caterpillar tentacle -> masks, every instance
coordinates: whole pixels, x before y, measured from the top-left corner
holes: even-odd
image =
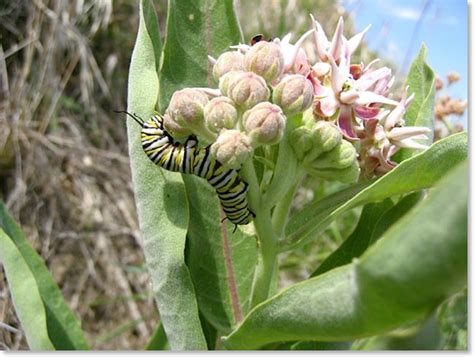
[[[212,157],[209,146],[204,148],[199,148],[197,138],[193,136],[188,137],[184,144],[175,141],[171,135],[167,132],[164,126],[162,117],[158,115],[154,115],[151,119],[143,122],[141,134],[142,147],[148,157],[156,164],[167,170],[189,174],[193,174],[207,180],[216,191],[217,194],[227,218],[236,225],[242,225],[250,223],[255,214],[249,210],[246,194],[248,190],[248,184],[241,179],[238,170],[224,168],[222,164]]]

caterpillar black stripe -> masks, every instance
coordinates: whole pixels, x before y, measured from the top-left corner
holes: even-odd
[[[207,180],[215,189],[227,218],[236,225],[244,225],[250,223],[254,215],[250,210],[246,196],[248,189],[248,184],[241,179],[238,170],[224,168],[222,164],[211,155],[209,146],[204,148],[198,148],[198,139],[194,136],[188,137],[184,144],[174,141],[173,137],[164,129],[163,118],[159,115],[155,115],[146,121],[133,114],[127,113],[142,127],[141,134],[142,146],[147,156],[156,164],[167,170],[177,172],[196,175]]]

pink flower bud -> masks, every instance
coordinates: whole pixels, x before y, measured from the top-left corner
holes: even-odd
[[[190,128],[190,129],[202,126],[204,117],[204,108],[208,101],[208,97],[202,92],[196,89],[190,88],[185,88],[174,93],[168,107],[167,112],[171,119],[173,121],[179,126],[183,128]]]
[[[281,107],[283,111],[286,115],[291,115],[303,112],[307,109],[310,108],[313,101],[313,85],[308,79],[301,75],[288,75],[274,88],[273,95],[273,102]]]
[[[225,74],[231,71],[238,71],[243,70],[244,56],[241,52],[237,51],[231,51],[221,54],[214,65],[213,70],[213,75],[215,80],[217,81]]]
[[[185,138],[192,134],[192,131],[187,128],[182,127],[174,121],[172,119],[168,113],[165,113],[163,117],[163,121],[165,129],[175,138]]]
[[[251,71],[261,76],[269,83],[280,76],[282,74],[284,67],[284,60],[283,53],[279,44],[273,42],[261,41],[254,45],[245,55],[244,62],[244,66],[247,71]]]
[[[264,144],[271,145],[280,141],[283,135],[286,125],[286,119],[280,107],[269,102],[264,102],[257,105],[243,114],[243,126],[250,138],[254,147]]]
[[[243,133],[237,130],[229,130],[223,129],[216,140],[211,147],[211,153],[224,167],[229,168],[236,169],[240,168],[244,161],[248,158],[252,151],[252,149],[249,138]]]
[[[205,121],[206,125],[211,132],[215,133],[219,133],[223,128],[230,129],[234,128],[236,123],[238,119],[238,114],[233,102],[227,97],[221,96],[211,99],[207,104],[204,109],[204,113]]]

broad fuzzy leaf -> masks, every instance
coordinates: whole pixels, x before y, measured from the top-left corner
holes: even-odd
[[[140,226],[143,235],[146,261],[151,277],[161,318],[171,350],[198,350],[207,348],[200,322],[194,289],[189,272],[184,260],[184,252],[188,219],[188,208],[182,180],[179,174],[164,171],[153,164],[144,154],[140,140],[140,127],[131,120],[127,121],[131,166]],[[128,111],[137,114],[145,119],[151,117],[158,99],[158,91],[159,85],[157,71],[159,61],[160,45],[156,16],[150,0],[141,0],[140,5],[140,23],[136,43],[133,51],[129,75],[128,98]]]
[[[362,255],[360,259],[303,282],[294,285],[256,307],[233,333],[224,340],[228,349],[254,349],[272,342],[293,340],[343,341],[378,334],[425,316],[447,297],[462,288],[467,282],[467,227],[468,163],[464,161],[443,178],[429,196],[388,230],[382,238]]]
[[[198,298],[199,308],[207,320],[223,333],[229,331],[241,316],[247,312],[256,257],[256,246],[255,239],[237,230],[235,234],[231,234],[233,226],[229,224],[224,225],[228,232],[228,237],[224,236],[220,226],[219,203],[216,194],[209,184],[200,178],[188,175],[184,179],[191,210],[188,235],[187,260]],[[208,61],[208,54],[216,58],[223,52],[229,50],[229,46],[242,41],[240,29],[233,8],[232,1],[210,0],[192,1],[188,0],[178,1],[170,0],[169,5],[166,40],[163,55],[163,63],[160,75],[160,108],[165,110],[173,93],[177,90],[188,87],[218,87],[212,77],[212,69]]]

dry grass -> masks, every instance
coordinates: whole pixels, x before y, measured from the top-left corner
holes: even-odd
[[[70,306],[80,319],[92,346],[99,349],[141,349],[150,336],[158,319],[145,269],[133,198],[127,151],[125,126],[111,110],[125,108],[127,68],[135,34],[129,30],[137,27],[137,8],[134,0],[115,2],[108,0],[97,1],[23,0],[0,7],[2,42],[0,51],[1,87],[0,153],[0,178],[1,196],[9,210],[21,225],[31,243],[43,257]],[[0,349],[27,349],[27,345],[12,307],[7,285],[3,276],[0,280]]]

